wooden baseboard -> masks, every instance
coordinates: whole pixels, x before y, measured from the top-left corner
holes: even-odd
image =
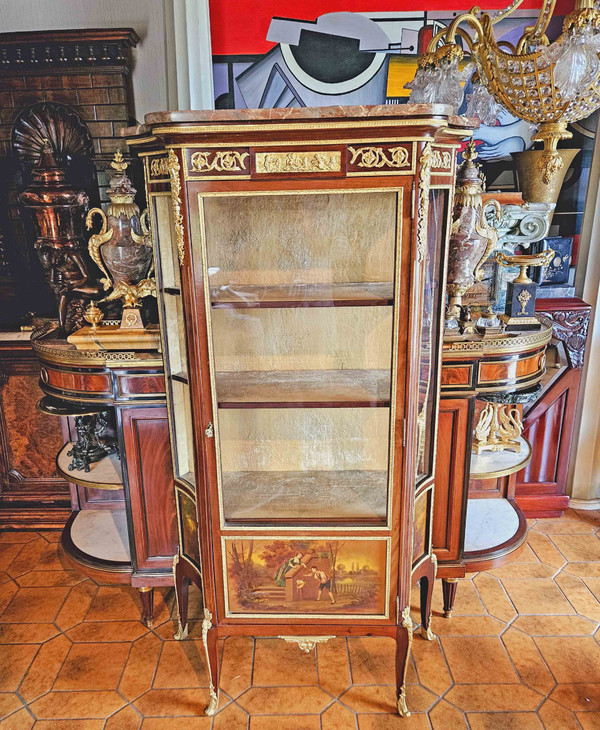
[[[62,529],[71,513],[70,507],[39,507],[29,506],[17,507],[11,506],[11,508],[0,508],[0,530],[41,530]]]
[[[549,495],[516,495],[515,500],[524,513],[526,518],[552,518],[562,516],[565,510],[569,509],[569,497],[565,495],[547,494]]]
[[[600,510],[600,499],[591,499],[587,500],[583,499],[571,498],[570,501],[570,508],[578,510]]]

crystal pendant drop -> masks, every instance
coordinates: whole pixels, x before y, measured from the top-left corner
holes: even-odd
[[[541,49],[540,57],[544,60],[554,64],[554,82],[564,101],[572,101],[585,92],[590,85],[597,79],[600,71],[600,62],[598,56],[600,49],[600,35],[589,26],[581,28],[573,28],[557,41]]]
[[[473,84],[473,89],[472,93],[467,95],[467,105],[465,114],[469,117],[477,117],[483,124],[490,125],[495,125],[499,116],[503,109],[502,105],[498,103],[485,87],[482,83],[477,82]]]
[[[431,64],[422,68],[418,68],[413,81],[407,83],[404,88],[410,89],[409,103],[434,103],[451,105],[456,113],[462,103],[464,93],[462,84],[470,77],[474,68],[474,64],[469,63],[460,71],[458,58],[443,59],[435,65]]]

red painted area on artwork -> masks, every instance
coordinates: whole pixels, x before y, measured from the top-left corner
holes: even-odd
[[[214,55],[264,54],[276,44],[265,40],[272,17],[291,18],[312,21],[323,14],[333,12],[354,12],[393,13],[446,11],[450,8],[459,11],[465,11],[473,7],[473,2],[454,3],[447,0],[364,0],[306,0],[302,2],[287,0],[262,0],[258,3],[245,0],[210,0],[212,51]],[[574,8],[574,0],[557,0],[555,14],[564,16]],[[487,10],[494,10],[504,8],[509,4],[509,0],[489,0],[482,6]],[[519,9],[531,9],[536,16],[542,0],[524,0]]]

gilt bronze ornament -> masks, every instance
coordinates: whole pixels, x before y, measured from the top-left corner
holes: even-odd
[[[108,411],[79,415],[75,416],[75,425],[78,438],[66,455],[72,458],[68,467],[69,471],[78,471],[90,472],[90,465],[112,454],[118,455],[118,449],[115,429]]]
[[[493,124],[503,106],[513,115],[536,126],[537,130],[533,140],[543,142],[543,149],[528,156],[521,178],[526,179],[527,193],[523,196],[530,202],[556,202],[555,193],[559,190],[570,160],[566,160],[562,150],[557,149],[558,142],[573,137],[566,124],[585,118],[600,106],[600,11],[595,7],[594,0],[575,0],[575,9],[565,18],[561,35],[552,44],[545,33],[553,17],[556,0],[544,0],[536,24],[525,27],[523,35],[514,44],[506,40],[496,40],[493,27],[501,20],[509,16],[522,4],[523,0],[514,0],[506,9],[490,14],[476,7],[455,17],[451,24],[432,37],[425,54],[420,57],[415,78],[406,86],[411,89],[410,101],[414,103],[438,102],[452,104],[457,111],[463,98],[460,83],[475,70],[473,92],[468,99],[466,115],[479,117],[485,124]],[[471,63],[463,67],[464,48],[470,57]],[[457,43],[458,36],[463,47]]]
[[[537,289],[537,284],[526,274],[529,266],[537,267],[546,266],[551,262],[555,255],[554,250],[548,249],[538,254],[522,254],[508,255],[502,252],[496,252],[496,261],[502,266],[520,266],[520,271],[517,277],[507,285],[507,292],[505,314],[500,315],[500,319],[505,323],[507,331],[517,331],[535,329],[540,329],[541,325],[535,314],[535,304]]]
[[[497,201],[489,201],[484,207],[482,195],[485,191],[485,179],[478,166],[474,161],[477,156],[474,142],[470,141],[463,153],[464,161],[458,169],[454,201],[453,222],[450,235],[447,282],[446,288],[449,299],[450,313],[458,319],[461,311],[462,297],[483,275],[483,265],[498,242],[498,234],[490,224],[485,211],[489,214],[490,208],[495,209],[496,219],[500,219],[501,207]]]

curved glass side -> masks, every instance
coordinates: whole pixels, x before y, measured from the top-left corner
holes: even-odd
[[[188,378],[187,355],[179,264],[174,232],[170,193],[151,193],[149,205],[155,253],[157,284],[164,366],[174,471],[176,478],[194,488],[195,484],[191,397]]]

